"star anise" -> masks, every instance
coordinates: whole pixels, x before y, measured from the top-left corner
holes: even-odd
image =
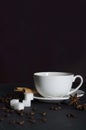
[[[70,95],[70,104],[68,105],[73,105],[74,106],[78,105],[79,101],[79,96],[78,98],[76,93],[75,95]]]

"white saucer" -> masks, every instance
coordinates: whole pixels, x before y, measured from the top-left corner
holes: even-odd
[[[67,100],[71,97],[70,96],[58,97],[49,98],[47,97],[42,97],[41,95],[37,94],[35,96],[34,94],[34,99],[35,99],[46,102],[56,102],[60,101]],[[76,90],[78,91],[74,93],[71,95],[77,94],[77,97],[82,97],[85,93],[85,92],[81,90]]]

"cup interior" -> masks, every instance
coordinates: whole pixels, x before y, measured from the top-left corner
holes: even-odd
[[[67,76],[72,75],[72,73],[62,72],[36,72],[38,73],[34,73],[34,75],[41,76]]]

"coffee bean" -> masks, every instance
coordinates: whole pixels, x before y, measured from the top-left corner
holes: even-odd
[[[52,106],[51,105],[50,110],[55,110],[56,111],[61,109],[61,106]]]
[[[24,116],[24,112],[22,111],[20,111],[16,110],[17,115],[22,116]]]
[[[69,118],[74,118],[76,116],[72,113],[69,113],[65,115]]]
[[[17,121],[17,124],[22,125],[23,125],[25,121],[23,120],[21,121]]]
[[[36,123],[36,120],[34,119],[29,119],[29,122],[32,123]]]
[[[47,122],[47,118],[40,118],[41,121],[45,123]]]
[[[41,114],[42,116],[46,116],[48,114],[46,112],[42,112]]]
[[[34,116],[29,116],[29,119],[33,120],[34,118]]]
[[[33,110],[31,111],[37,111],[37,108],[35,107],[31,109]]]
[[[32,110],[29,114],[29,115],[34,116],[35,114],[34,110],[33,112]]]
[[[1,106],[0,109],[1,110],[5,110],[8,109],[4,106]]]
[[[16,124],[16,121],[14,120],[10,121],[9,120],[9,124]]]
[[[52,106],[51,105],[50,110],[53,110],[54,108],[54,106]]]
[[[5,119],[2,117],[0,117],[0,121],[3,121]]]

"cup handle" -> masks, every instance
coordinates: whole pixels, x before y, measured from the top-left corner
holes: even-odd
[[[80,78],[81,81],[79,85],[74,89],[69,92],[68,91],[68,95],[70,95],[77,91],[81,86],[83,83],[83,79],[81,75],[78,75],[74,76],[73,82],[77,79],[75,78]]]

